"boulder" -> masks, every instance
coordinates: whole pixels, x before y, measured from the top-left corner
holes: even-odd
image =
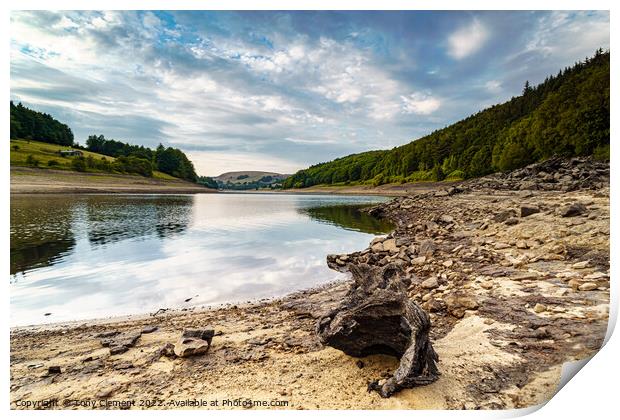
[[[179,357],[188,357],[202,354],[206,353],[209,349],[210,343],[205,340],[199,338],[191,337],[182,337],[174,344],[174,354]]]
[[[590,291],[594,290],[598,288],[598,285],[595,283],[591,282],[587,282],[582,284],[577,288],[581,291]]]
[[[587,212],[587,207],[580,203],[576,203],[569,205],[565,206],[560,209],[560,213],[562,217],[573,217],[581,215]]]
[[[526,217],[536,213],[537,213],[541,212],[539,208],[534,206],[522,205],[520,208],[520,217]]]
[[[473,296],[455,294],[449,296],[444,299],[446,305],[449,313],[458,318],[462,318],[464,315],[466,310],[473,310],[478,309],[479,305],[477,301]]]
[[[432,346],[429,336],[430,318],[425,311],[408,298],[404,272],[400,267],[390,264],[381,268],[363,264],[347,266],[353,277],[351,287],[339,305],[319,318],[316,329],[318,337],[322,344],[341,350],[350,356],[363,357],[373,354],[385,354],[400,357],[400,365],[389,379],[369,383],[368,390],[378,392],[380,396],[387,398],[402,389],[433,383],[438,377],[438,370],[436,364],[438,357]]]
[[[496,222],[500,223],[504,222],[510,218],[516,216],[516,211],[512,209],[510,209],[501,212],[495,215],[493,219]]]

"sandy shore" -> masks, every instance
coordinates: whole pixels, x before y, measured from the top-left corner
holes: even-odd
[[[192,183],[179,180],[166,180],[129,175],[85,173],[48,169],[40,169],[21,167],[12,167],[10,172],[11,186],[11,194],[19,194],[60,193],[64,194],[81,193],[129,193],[186,194],[215,192],[215,190],[200,186]]]
[[[349,285],[345,282],[268,301],[206,309],[166,311],[147,316],[12,329],[11,334],[11,408],[51,408],[104,408],[191,408],[198,401],[219,405],[203,408],[239,408],[234,401],[255,400],[255,408],[323,409],[334,408],[377,409],[475,409],[524,408],[548,400],[556,390],[563,363],[592,356],[600,347],[607,327],[609,305],[609,187],[570,191],[522,191],[480,187],[467,190],[420,194],[379,205],[374,211],[392,219],[398,227],[391,235],[374,240],[366,250],[343,256],[329,256],[328,264],[343,271],[348,263],[401,264],[413,279],[409,295],[431,314],[431,337],[439,358],[440,379],[431,385],[404,390],[387,399],[366,391],[368,382],[390,375],[399,364],[395,357],[371,356],[359,359],[320,344],[314,331],[317,317],[340,302]],[[215,328],[212,346],[206,354],[187,358],[168,357],[163,349],[167,343],[175,343],[185,328]],[[125,353],[112,355],[102,344],[103,336],[140,336]],[[419,254],[421,241],[432,241],[432,252],[423,258]],[[567,206],[579,204],[580,214],[564,216]],[[523,212],[523,208],[536,209],[534,213]]]

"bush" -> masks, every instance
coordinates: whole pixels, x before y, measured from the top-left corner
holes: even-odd
[[[13,145],[12,148],[14,151],[18,151],[20,149],[19,145]]]
[[[77,156],[72,159],[71,163],[71,167],[75,170],[79,172],[85,172],[87,168],[86,161],[85,157]]]
[[[49,167],[55,166],[59,166],[59,162],[56,160],[52,160],[54,159],[47,161],[47,166],[51,166]]]
[[[465,179],[465,174],[463,171],[459,170],[452,171],[454,172],[449,173],[445,180],[452,181],[459,181]]]
[[[31,154],[29,154],[26,159],[26,165],[38,167],[40,161],[37,159]]]
[[[610,145],[606,145],[604,146],[599,146],[595,148],[593,153],[593,157],[595,160],[606,161],[610,161]]]

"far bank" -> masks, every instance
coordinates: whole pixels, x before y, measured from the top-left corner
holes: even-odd
[[[212,193],[217,191],[187,181],[151,178],[131,175],[92,173],[86,173],[51,169],[33,168],[12,166],[10,171],[11,187],[11,194],[53,194],[60,193],[65,194],[70,193],[119,193],[187,194],[202,193]]]

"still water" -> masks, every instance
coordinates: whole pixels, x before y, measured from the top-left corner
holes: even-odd
[[[151,312],[160,308],[193,306],[235,302],[278,296],[333,280],[341,276],[327,267],[325,260],[326,254],[350,252],[363,249],[374,236],[391,231],[391,225],[359,211],[362,206],[387,200],[381,197],[271,194],[201,194],[169,196],[163,195],[11,196],[11,247],[10,280],[12,325],[23,325]]]

